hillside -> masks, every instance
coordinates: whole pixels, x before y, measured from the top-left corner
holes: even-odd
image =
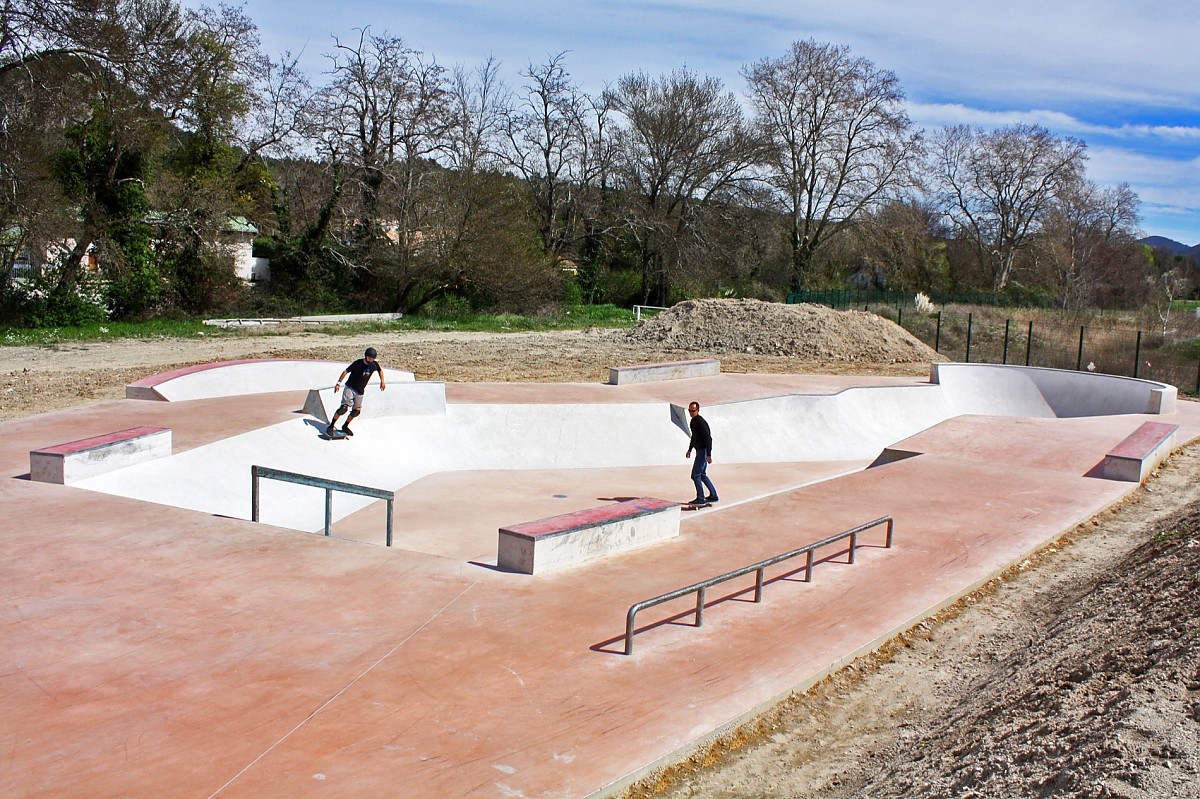
[[[1163,249],[1179,255],[1188,255],[1194,257],[1200,257],[1200,244],[1190,246],[1166,237],[1158,236],[1150,236],[1138,240],[1137,243],[1144,244],[1156,249]]]

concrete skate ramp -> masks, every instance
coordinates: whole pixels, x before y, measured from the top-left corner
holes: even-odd
[[[148,377],[126,386],[126,397],[132,399],[179,401],[304,389],[331,386],[349,362],[275,359],[247,359],[186,367]],[[414,381],[414,373],[387,368],[386,375],[389,382]]]
[[[163,459],[145,469],[132,467],[78,483],[78,487],[237,518],[250,519],[250,466],[258,465],[394,491],[426,475],[457,470],[602,468],[615,466],[679,464],[687,441],[670,421],[668,406],[661,404],[566,405],[450,405],[443,416],[362,417],[354,425],[357,435],[349,441],[323,441],[316,436],[322,426],[311,420],[298,419],[236,436]],[[283,482],[265,481],[262,487],[260,521],[301,530],[315,530],[323,526],[324,492]],[[341,494],[334,497],[334,516],[338,519],[369,504],[373,500]]]
[[[316,434],[325,424],[317,419],[298,419],[236,436],[150,463],[137,465],[76,483],[78,487],[236,518],[250,518],[250,466],[258,465],[394,491],[428,475],[453,471],[519,469],[533,470],[678,465],[688,442],[681,406],[661,402],[605,403],[557,404],[448,404],[443,415],[364,415],[355,423],[356,437],[348,441],[322,442]],[[714,430],[714,460],[722,464],[873,460],[887,447],[954,417],[973,415],[1044,418],[1146,412],[1147,407],[1173,405],[1174,397],[1163,384],[1085,373],[972,364],[936,364],[929,385],[851,388],[832,395],[795,394],[705,405],[702,411]],[[318,530],[324,525],[324,495],[320,490],[267,480],[262,487],[261,521],[300,530]],[[340,494],[334,497],[335,520],[368,506],[370,499]],[[384,395],[375,394],[373,411]]]
[[[399,382],[389,382],[387,391],[373,383],[368,385],[364,397],[364,408],[373,416],[412,415],[443,415],[446,410],[445,384],[441,382],[413,381],[411,373],[399,373],[410,376],[405,381],[402,376]],[[331,386],[309,389],[302,411],[322,423],[328,423],[341,403],[342,393]]]
[[[933,363],[931,367],[931,382],[948,388],[956,415],[969,413],[988,415],[1079,417],[1143,413],[1162,414],[1175,412],[1178,389],[1170,385],[1142,379],[1057,369],[989,364]]]

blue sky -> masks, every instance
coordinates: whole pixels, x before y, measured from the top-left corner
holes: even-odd
[[[402,37],[411,48],[433,56],[442,66],[475,66],[491,55],[501,62],[504,80],[516,88],[522,68],[566,50],[566,66],[585,91],[595,94],[627,72],[667,73],[680,66],[721,78],[731,91],[742,93],[741,67],[760,58],[781,56],[793,41],[806,39],[848,45],[854,53],[896,73],[907,95],[910,117],[924,129],[962,123],[989,128],[1020,122],[1035,123],[1088,142],[1088,175],[1102,185],[1128,182],[1140,196],[1143,232],[1200,245],[1200,9],[1195,0],[1012,0],[1002,3],[975,0],[743,0],[739,2],[610,0],[603,2],[525,0],[519,3],[454,0],[440,2],[345,0],[337,4],[312,0],[246,0],[245,9],[258,26],[267,53],[303,52],[302,63],[318,83],[336,36],[351,40],[360,26]]]

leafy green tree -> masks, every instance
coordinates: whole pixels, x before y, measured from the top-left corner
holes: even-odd
[[[124,144],[113,123],[101,113],[82,123],[69,127],[65,135],[68,146],[59,153],[54,167],[64,193],[80,209],[82,234],[62,263],[53,297],[76,291],[87,250],[99,247],[105,276],[108,280],[111,311],[115,318],[132,318],[150,311],[159,299],[161,276],[156,265],[152,248],[152,232],[146,220],[150,209],[144,189],[149,170],[143,149]]]

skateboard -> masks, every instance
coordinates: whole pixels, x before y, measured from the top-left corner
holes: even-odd
[[[327,432],[322,431],[319,435],[319,437],[327,441],[340,440],[345,440],[349,438],[349,436],[339,430],[335,430],[332,434]]]
[[[682,505],[682,510],[697,510],[708,507],[711,507],[711,503],[707,502],[701,503],[697,503],[687,502]]]

